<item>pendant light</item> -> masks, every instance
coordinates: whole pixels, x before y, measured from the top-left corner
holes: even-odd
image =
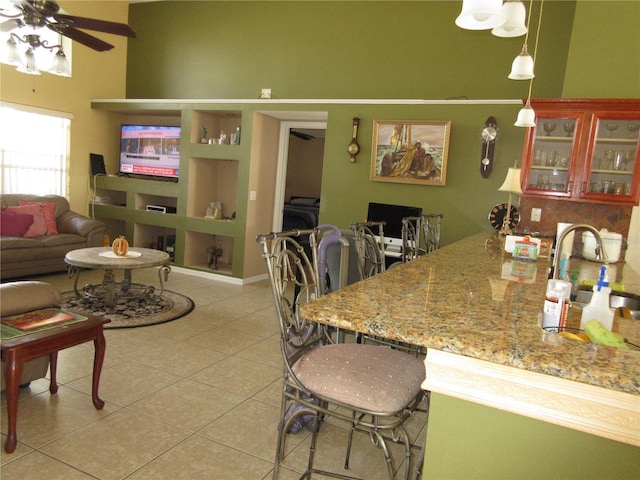
[[[492,34],[499,37],[509,38],[516,37],[526,34],[529,28],[525,25],[525,22],[527,15],[524,4],[519,0],[506,0],[502,7],[502,12],[505,16],[505,22],[501,25],[492,29]]]
[[[533,0],[530,0],[525,39],[521,52],[513,61],[511,71],[508,76],[509,79],[516,80],[526,80],[534,78],[534,61],[528,51],[528,46],[529,28],[533,4]]]
[[[530,101],[532,92],[533,78],[532,76],[529,80],[529,88],[525,105],[519,112],[514,126],[521,127],[536,127],[535,118],[535,112],[531,106]],[[536,33],[536,37],[533,60],[534,64],[536,59],[540,34],[540,29],[542,17],[544,0],[541,0],[540,7],[539,18]],[[530,18],[531,11],[530,10],[529,16]]]
[[[461,28],[469,30],[480,30],[491,29],[500,25],[505,22],[505,16],[502,10],[502,0],[463,0],[462,10],[460,14],[455,20],[455,24]]]

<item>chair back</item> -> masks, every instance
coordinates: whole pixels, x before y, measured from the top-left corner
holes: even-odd
[[[385,271],[384,231],[385,221],[373,222],[355,223],[350,226],[354,233],[356,250],[358,256],[361,279],[364,279],[381,272]]]
[[[267,268],[280,328],[282,352],[286,367],[291,375],[295,377],[291,371],[293,364],[309,349],[326,342],[327,336],[324,327],[314,323],[307,322],[299,316],[299,306],[320,297],[321,293],[318,271],[317,248],[317,229],[299,230],[259,235],[256,240],[261,245]],[[304,244],[307,237],[309,241],[309,248]]]
[[[442,214],[427,214],[422,216],[422,226],[426,247],[426,252],[430,253],[438,249],[440,245],[441,231],[441,223],[443,216]]]
[[[402,262],[407,262],[415,259],[419,256],[426,252],[421,245],[422,238],[422,216],[415,216],[413,217],[404,217],[402,220]]]

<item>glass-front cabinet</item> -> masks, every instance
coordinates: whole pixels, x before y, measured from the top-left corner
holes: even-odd
[[[640,163],[639,159],[640,100],[584,100],[554,99],[550,100],[532,100],[532,106],[536,113],[536,126],[529,129],[523,156],[523,191],[525,195],[601,203],[637,205],[640,197]]]
[[[592,136],[593,140],[587,153],[588,162],[585,166],[583,197],[597,197],[601,195],[631,196],[634,182],[637,190],[639,180],[638,171],[638,155],[640,120],[639,114],[625,116],[608,113],[595,113],[592,125]]]

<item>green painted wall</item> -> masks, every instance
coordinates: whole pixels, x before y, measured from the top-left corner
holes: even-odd
[[[181,1],[131,5],[130,22],[138,33],[138,39],[129,43],[128,96],[132,98],[257,98],[262,87],[272,88],[274,98],[420,98],[439,99],[463,96],[471,98],[520,98],[526,95],[528,83],[507,80],[512,60],[520,51],[524,37],[513,39],[498,38],[487,32],[461,30],[453,24],[462,3],[450,1],[312,2],[268,1],[264,2]],[[546,3],[538,59],[537,96],[561,96],[564,71],[559,65],[564,65],[568,51],[574,3],[561,1]],[[539,5],[535,2],[532,25],[537,25]],[[533,54],[533,34],[529,43]]]
[[[576,7],[576,18],[572,34],[563,92],[562,96],[568,98],[607,98],[611,97],[640,98],[640,54],[637,49],[640,44],[640,1],[616,2],[600,2],[580,1]]]

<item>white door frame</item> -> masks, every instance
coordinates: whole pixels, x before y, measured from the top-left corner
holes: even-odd
[[[327,126],[327,121],[317,121],[283,120],[280,124],[280,131],[278,152],[277,171],[274,204],[273,227],[272,231],[277,232],[281,231],[283,220],[283,209],[285,194],[288,155],[289,139],[291,129],[317,129],[326,130]]]

